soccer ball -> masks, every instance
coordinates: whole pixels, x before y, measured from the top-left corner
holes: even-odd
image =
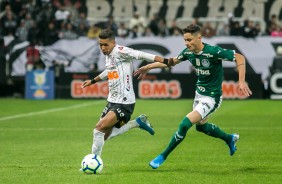
[[[101,173],[101,172],[103,168],[103,162],[100,156],[99,156],[95,154],[89,154],[87,155],[83,158],[83,159],[81,163],[81,167],[83,172],[89,174],[96,174]]]

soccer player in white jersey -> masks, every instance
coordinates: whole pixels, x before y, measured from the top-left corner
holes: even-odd
[[[143,78],[150,69],[157,68],[163,68],[169,66],[173,66],[184,61],[189,61],[195,69],[197,77],[196,89],[193,107],[192,111],[188,113],[180,123],[178,130],[172,137],[166,149],[150,162],[149,164],[153,169],[157,169],[167,158],[172,151],[182,142],[186,135],[188,130],[195,124],[196,130],[210,136],[221,139],[228,145],[231,156],[236,152],[236,143],[239,138],[239,134],[228,134],[226,133],[213,123],[208,122],[208,116],[221,106],[222,98],[222,88],[223,72],[222,61],[232,61],[236,62],[238,71],[239,78],[238,85],[243,95],[250,96],[252,93],[245,81],[245,60],[244,56],[232,50],[224,49],[220,47],[207,44],[202,42],[201,32],[201,28],[196,25],[192,24],[183,29],[183,35],[186,48],[176,57],[165,60],[165,64],[161,63],[153,63],[142,67],[136,71],[134,75],[139,76],[138,78]]]
[[[99,44],[101,50],[106,57],[105,65],[106,67],[104,71],[93,79],[84,81],[80,88],[84,88],[97,82],[103,80],[108,80],[109,92],[107,99],[108,103],[104,109],[98,122],[93,132],[93,138],[92,153],[101,156],[102,149],[104,144],[104,141],[121,134],[132,128],[139,127],[147,131],[153,136],[154,131],[147,119],[146,115],[141,115],[134,120],[129,121],[134,110],[136,100],[132,82],[133,72],[133,59],[163,62],[164,58],[140,51],[116,44],[114,32],[108,29],[103,29],[99,35]]]

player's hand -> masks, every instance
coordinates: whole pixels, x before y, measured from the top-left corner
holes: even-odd
[[[135,71],[134,74],[135,77],[138,76],[138,79],[142,79],[145,78],[145,77],[147,74],[149,70],[148,67],[144,66],[140,68]]]
[[[248,97],[248,96],[252,95],[252,91],[251,91],[246,83],[247,82],[239,82],[239,88],[242,93],[246,96]]]
[[[91,85],[91,83],[92,85],[91,80],[85,80],[81,86],[79,87],[84,88]]]
[[[167,65],[167,67],[171,69],[173,65],[174,67],[175,65],[173,58],[169,58],[168,57],[167,62],[162,62]]]

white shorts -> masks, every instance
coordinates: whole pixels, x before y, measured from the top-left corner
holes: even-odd
[[[195,110],[201,115],[202,119],[206,118],[209,115],[215,111],[219,108],[222,102],[222,96],[219,98],[215,98],[207,96],[202,95],[197,92],[196,92],[193,105],[193,110]]]

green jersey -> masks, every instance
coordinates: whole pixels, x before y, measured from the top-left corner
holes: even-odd
[[[197,76],[196,91],[200,94],[213,97],[220,97],[222,94],[223,69],[222,61],[235,61],[235,50],[230,50],[224,49],[218,46],[214,46],[204,43],[204,49],[199,53],[195,53],[186,48],[178,55],[177,59],[181,61],[189,60],[194,67]]]

